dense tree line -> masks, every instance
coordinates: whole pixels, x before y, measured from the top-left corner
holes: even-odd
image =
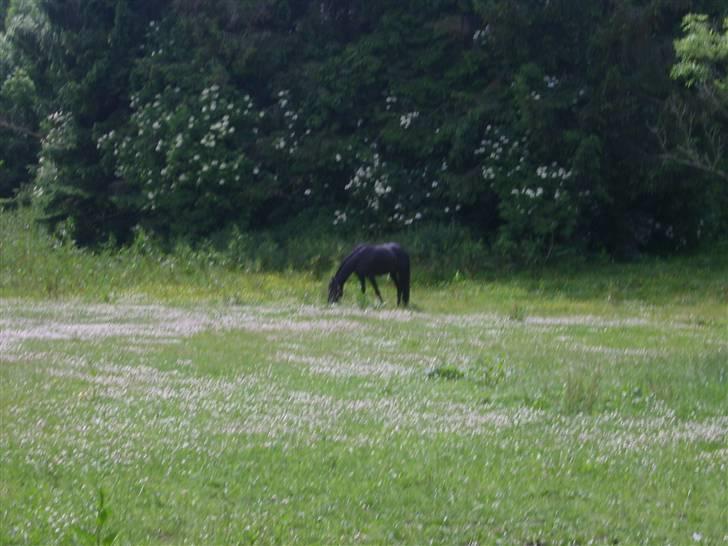
[[[681,248],[718,236],[728,228],[728,163],[724,149],[728,107],[728,25],[720,27],[726,14],[723,0],[540,0],[445,0],[400,2],[335,0],[166,0],[11,0],[1,5],[0,72],[0,197],[24,196],[39,205],[52,229],[61,226],[82,244],[127,240],[137,225],[165,239],[203,240],[227,230],[266,229],[290,223],[381,234],[427,223],[464,225],[506,255],[537,261],[560,249],[629,252],[643,248]]]

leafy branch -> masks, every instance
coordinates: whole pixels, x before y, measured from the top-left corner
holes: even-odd
[[[705,14],[688,14],[682,19],[684,36],[674,42],[677,61],[671,70],[671,77],[676,80],[682,80],[687,88],[697,90],[695,97],[699,110],[699,115],[685,102],[674,96],[667,101],[665,111],[668,117],[659,129],[653,129],[663,150],[663,159],[694,168],[728,182],[728,171],[725,165],[725,131],[728,126],[728,74],[725,69],[725,63],[728,59],[728,17],[723,22],[723,33],[716,29]]]
[[[34,138],[38,140],[42,140],[43,134],[26,127],[18,125],[0,115],[0,128],[9,130],[15,133],[19,134],[23,136],[29,136]]]
[[[721,126],[713,123],[692,111],[689,106],[674,96],[667,102],[666,111],[670,119],[670,130],[665,123],[651,129],[657,138],[663,151],[661,156],[664,161],[675,163],[695,169],[728,181],[728,171],[722,165],[726,155],[724,135]]]

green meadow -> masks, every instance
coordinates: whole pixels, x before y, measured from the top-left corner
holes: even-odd
[[[227,263],[219,254],[180,249],[164,256],[139,247],[90,253],[44,236],[22,213],[0,213],[0,544],[455,544],[459,545],[728,544],[728,248],[724,245],[689,256],[616,264],[604,260],[513,271],[497,267],[435,275],[423,255],[413,255],[412,306],[397,310],[393,285],[383,279],[384,306],[349,281],[340,305],[326,306],[326,281],[335,266],[277,269]]]

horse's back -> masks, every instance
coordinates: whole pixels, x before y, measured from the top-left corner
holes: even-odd
[[[362,255],[362,260],[367,268],[374,274],[378,275],[399,272],[404,264],[407,268],[409,264],[409,257],[402,247],[398,243],[392,242],[375,245],[370,245]]]
[[[389,242],[380,246],[386,247],[396,258],[399,263],[404,264],[409,264],[409,255],[399,243],[393,242]]]
[[[409,256],[400,244],[395,242],[388,242],[377,245],[363,243],[357,244],[345,260],[354,260],[361,266],[369,267],[374,265],[378,270],[381,267],[389,267],[390,265],[402,263],[409,263]],[[379,274],[387,273],[392,270],[386,270]]]

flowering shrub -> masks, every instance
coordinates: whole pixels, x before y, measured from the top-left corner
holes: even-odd
[[[115,175],[132,187],[131,197],[148,220],[158,228],[165,224],[176,234],[210,232],[224,215],[240,217],[240,212],[253,209],[261,176],[260,167],[244,153],[244,146],[254,140],[259,114],[249,96],[211,85],[194,94],[169,87],[146,102],[137,95],[132,96],[130,104],[132,114],[126,127],[98,136],[97,147],[113,161]]]
[[[357,155],[358,165],[344,187],[347,193],[346,211],[336,210],[333,224],[341,224],[352,218],[357,218],[362,226],[377,230],[410,226],[423,220],[442,219],[450,216],[460,209],[460,205],[448,205],[448,197],[445,192],[444,178],[428,166],[418,169],[406,169],[401,164],[386,162],[378,151]]]
[[[535,261],[549,256],[555,245],[568,242],[576,226],[579,212],[574,190],[571,184],[572,173],[554,163],[550,166],[540,166],[533,170],[532,166],[519,177],[499,185],[500,213],[503,224],[498,232],[497,245],[504,254],[521,257],[529,261]],[[511,191],[503,195],[509,186]]]
[[[339,226],[355,224],[370,231],[379,232],[416,225],[424,221],[450,219],[460,208],[460,203],[452,203],[447,180],[448,165],[445,148],[437,153],[428,153],[441,129],[432,130],[431,126],[438,123],[438,119],[416,107],[411,98],[401,98],[388,92],[378,109],[361,119],[353,136],[351,159],[344,162],[348,169],[344,188],[343,210],[340,206],[334,212],[333,224]],[[376,137],[372,142],[367,131],[359,127],[377,127]]]
[[[549,165],[542,165],[532,159],[527,137],[518,138],[511,135],[503,128],[488,124],[485,128],[482,139],[473,154],[480,160],[480,171],[482,178],[498,196],[501,225],[497,234],[496,245],[503,254],[517,256],[533,261],[549,255],[555,244],[567,241],[571,236],[576,225],[579,211],[574,172],[554,162]]]
[[[48,204],[54,193],[63,183],[55,158],[60,154],[66,153],[75,149],[77,145],[77,130],[70,114],[62,111],[56,111],[47,116],[42,125],[44,136],[41,142],[41,150],[38,160],[38,165],[32,191],[35,204],[42,208]]]

